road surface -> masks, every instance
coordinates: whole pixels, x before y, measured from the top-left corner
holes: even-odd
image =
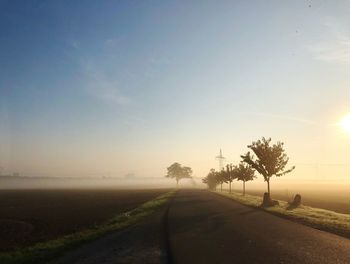
[[[316,263],[350,263],[350,240],[336,235],[314,229],[267,213],[263,211],[244,206],[227,198],[205,191],[196,191],[184,190],[179,192],[171,205],[168,216],[169,222],[170,245],[174,263],[296,263],[300,264],[305,263],[311,264]]]
[[[117,232],[71,252],[69,252],[55,263],[188,263],[264,263],[268,264],[279,263],[312,263],[350,263],[350,240],[336,235],[314,229],[267,213],[263,211],[250,208],[216,194],[201,190],[180,190],[170,203],[168,207],[147,218],[144,222],[120,232]]]

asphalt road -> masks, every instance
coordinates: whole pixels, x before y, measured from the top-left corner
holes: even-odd
[[[247,207],[219,195],[202,190],[180,190],[168,205],[138,224],[121,231],[114,233],[67,253],[61,258],[53,262],[54,264],[67,263],[91,264],[96,263],[171,263],[187,264],[208,263],[255,263],[264,264],[285,263],[302,264],[325,263],[329,264],[350,263],[350,240],[336,235],[314,229],[267,213],[263,211]]]
[[[294,263],[299,264],[306,263],[310,264],[315,263],[350,263],[350,240],[336,235],[321,231],[271,215],[263,211],[247,207],[219,195],[205,191],[195,190],[180,190],[172,203],[168,215],[168,229],[173,263]]]

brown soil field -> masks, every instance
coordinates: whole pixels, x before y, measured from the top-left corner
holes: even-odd
[[[118,214],[132,209],[147,201],[152,199],[159,195],[169,190],[167,189],[129,190],[100,190],[0,190],[0,251],[6,251],[44,241],[57,238],[61,236],[85,229],[104,222]]]

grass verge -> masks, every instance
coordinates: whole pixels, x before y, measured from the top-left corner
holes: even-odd
[[[326,231],[334,233],[345,237],[350,239],[350,214],[343,214],[328,210],[302,205],[294,209],[287,209],[289,205],[288,202],[279,200],[279,205],[274,206],[266,208],[260,207],[262,201],[262,197],[255,196],[251,195],[247,195],[247,193],[244,197],[241,193],[233,192],[232,193],[215,191],[215,193],[219,194],[223,196],[227,197],[240,203],[251,207],[258,208],[265,211],[273,214],[279,216],[310,226],[317,229]]]
[[[134,209],[125,213],[120,214],[103,224],[90,229],[67,235],[57,239],[39,243],[29,247],[10,252],[0,253],[0,264],[27,263],[45,263],[49,260],[59,256],[66,250],[71,249],[85,242],[91,241],[104,235],[112,231],[116,231],[136,223],[154,212],[166,203],[177,191],[170,191],[154,199],[149,201]]]

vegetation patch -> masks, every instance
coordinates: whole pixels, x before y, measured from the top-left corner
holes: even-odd
[[[38,244],[12,252],[0,253],[0,263],[4,264],[7,263],[11,264],[14,263],[44,263],[51,259],[59,256],[66,250],[71,249],[85,242],[93,240],[112,231],[116,231],[136,223],[145,217],[153,213],[167,202],[177,191],[171,191],[145,203],[138,207],[130,211],[118,215],[105,223],[90,229],[64,236],[60,238]]]
[[[215,193],[219,194],[241,203],[245,205],[260,209],[276,215],[284,217],[304,224],[312,227],[318,229],[334,233],[345,237],[350,238],[350,214],[343,214],[328,210],[302,205],[296,208],[292,209],[288,209],[289,203],[285,201],[278,200],[279,204],[271,207],[263,208],[260,206],[262,203],[262,197],[255,196],[251,195],[247,195],[243,196],[241,193],[235,192],[230,193],[225,191],[221,192],[215,191]]]

